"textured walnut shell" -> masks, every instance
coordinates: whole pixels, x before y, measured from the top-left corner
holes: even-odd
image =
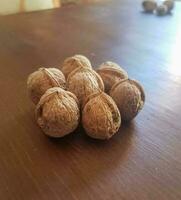
[[[37,103],[35,114],[38,125],[40,126],[46,135],[53,137],[62,137],[74,131],[77,127],[79,123],[79,118],[80,116],[79,111],[78,100],[75,95],[58,87],[54,87],[47,90],[46,92],[41,98],[38,104]]]
[[[110,92],[110,96],[113,98],[117,105],[121,114],[122,119],[126,121],[132,120],[139,112],[143,107],[145,100],[145,94],[143,89],[141,85],[135,80],[125,79],[115,84],[112,88]]]
[[[87,97],[92,94],[101,91],[99,90],[104,91],[104,84],[101,78],[94,70],[86,68],[79,67],[69,74],[68,78],[67,79],[67,88],[68,90],[76,95],[80,103],[81,104],[82,104],[86,97]]]
[[[60,87],[64,89],[65,89],[66,84],[64,75],[63,74],[59,69],[53,68],[39,68],[38,70],[29,75],[27,82],[27,88],[29,96],[35,105],[36,104],[39,102],[39,101],[41,97],[46,91],[48,89],[54,87]]]
[[[169,13],[174,7],[174,0],[165,0],[163,3],[163,5],[166,5]]]
[[[114,68],[112,69],[118,69],[119,70],[121,68],[118,64],[111,61],[107,61],[105,62],[100,65],[98,69],[112,68],[110,69]]]
[[[82,115],[82,123],[85,130],[88,135],[93,138],[98,139],[108,139],[112,137],[115,133],[117,133],[121,124],[121,117],[118,108],[112,98],[105,93],[104,92],[100,92],[89,96],[86,101],[83,108]]]
[[[123,79],[128,78],[128,76],[127,72],[118,65],[118,64],[109,61],[107,62],[106,62],[102,64],[101,65],[97,70],[97,72],[101,77],[104,83],[105,88],[105,92],[107,92],[108,93],[113,85],[119,81]]]
[[[156,9],[157,5],[156,1],[152,0],[146,0],[144,1],[143,1],[142,5],[145,12],[152,12]]]
[[[161,5],[157,7],[156,11],[157,15],[162,16],[167,14],[168,10],[167,6],[165,5]]]
[[[92,69],[91,63],[90,63],[89,59],[82,55],[76,55],[72,57],[68,57],[64,62],[61,68],[61,70],[64,74],[66,78],[67,78],[70,73],[74,70],[79,67],[82,67]]]

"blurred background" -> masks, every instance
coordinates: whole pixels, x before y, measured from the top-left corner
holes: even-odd
[[[60,7],[67,4],[72,3],[86,3],[94,1],[99,1],[97,0],[0,0],[0,15],[4,15],[16,13],[23,12],[33,11],[46,9],[50,9]]]

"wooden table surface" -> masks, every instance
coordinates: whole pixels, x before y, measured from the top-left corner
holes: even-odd
[[[180,56],[181,48],[181,3],[177,4],[173,14],[163,17],[142,13],[139,1],[124,0],[122,1],[112,1],[82,6],[67,6],[61,9],[9,16],[0,17],[0,87],[1,91],[0,104],[0,200],[7,200],[148,200],[181,200],[181,60]],[[118,134],[109,141],[97,141],[87,137],[81,127],[74,133],[62,139],[50,139],[44,135],[34,120],[34,107],[28,98],[26,92],[26,81],[28,74],[32,72],[41,66],[48,67],[58,67],[65,58],[78,53],[85,55],[90,58],[95,67],[107,60],[111,60],[117,62],[127,70],[130,76],[140,81],[144,86],[147,96],[145,107],[135,120],[127,124],[123,124]]]

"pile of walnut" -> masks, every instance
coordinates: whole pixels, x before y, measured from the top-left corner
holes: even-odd
[[[143,8],[146,13],[151,13],[155,12],[158,16],[163,16],[169,14],[171,14],[171,12],[173,9],[175,4],[175,0],[162,0],[160,3],[160,0],[159,1],[158,5],[157,2],[157,0],[143,0],[142,5]]]
[[[121,125],[121,121],[130,121],[136,116],[143,107],[145,100],[144,90],[138,81],[129,79],[126,71],[117,64],[112,62],[106,62],[100,65],[96,71],[93,70],[90,61],[84,56],[80,55],[76,55],[66,59],[60,69],[54,68],[41,68],[29,75],[27,82],[27,88],[29,96],[32,101],[36,106],[35,113],[36,121],[46,135],[53,137],[62,137],[73,132],[77,127],[81,121],[86,133],[92,138],[101,139],[108,139],[118,132]]]

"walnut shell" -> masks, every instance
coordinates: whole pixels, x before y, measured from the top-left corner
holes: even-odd
[[[54,87],[47,90],[46,92],[41,98],[39,102],[36,107],[35,114],[38,125],[40,126],[46,135],[53,137],[62,137],[74,131],[77,127],[79,123],[79,120],[80,116],[79,111],[78,100],[75,95],[58,87]]]
[[[93,138],[98,139],[108,139],[112,137],[115,133],[117,133],[120,127],[121,123],[121,117],[118,108],[112,98],[105,93],[104,92],[100,92],[91,95],[87,98],[83,108],[82,115],[82,123],[85,130],[88,135]]]
[[[165,0],[163,3],[163,5],[166,5],[169,13],[174,7],[174,0]]]
[[[135,80],[125,79],[115,84],[112,88],[110,92],[110,96],[113,98],[117,105],[121,114],[122,119],[126,121],[132,120],[139,112],[143,107],[145,100],[145,94],[143,89],[141,85]]]
[[[112,68],[110,69],[114,68],[112,69],[118,69],[119,70],[121,68],[118,64],[111,61],[107,61],[105,62],[100,65],[98,69]]]
[[[37,104],[39,101],[41,97],[46,91],[48,89],[54,87],[60,87],[64,89],[65,89],[66,83],[65,78],[63,74],[59,69],[53,68],[39,68],[38,70],[29,75],[27,82],[27,88],[30,99],[32,100],[34,104]]]
[[[104,84],[101,78],[94,70],[86,68],[79,67],[69,74],[68,78],[67,79],[67,88],[68,90],[76,95],[80,103],[81,104],[82,104],[86,97],[93,93],[98,92],[101,90],[104,91]]]
[[[64,74],[66,78],[67,78],[70,73],[74,70],[79,67],[82,67],[92,69],[91,63],[90,62],[88,58],[82,55],[75,55],[72,57],[68,57],[64,62],[62,68],[61,66],[61,70]]]
[[[119,81],[123,79],[128,78],[128,76],[127,72],[118,65],[118,64],[109,61],[107,62],[106,62],[100,65],[100,66],[97,70],[97,72],[101,77],[104,83],[105,88],[105,92],[107,92],[108,93],[113,85]]]
[[[168,10],[167,6],[165,5],[161,5],[157,7],[156,11],[157,15],[162,16],[167,14]]]
[[[145,12],[152,12],[156,9],[157,5],[156,1],[152,0],[144,0],[142,4],[143,8]]]

